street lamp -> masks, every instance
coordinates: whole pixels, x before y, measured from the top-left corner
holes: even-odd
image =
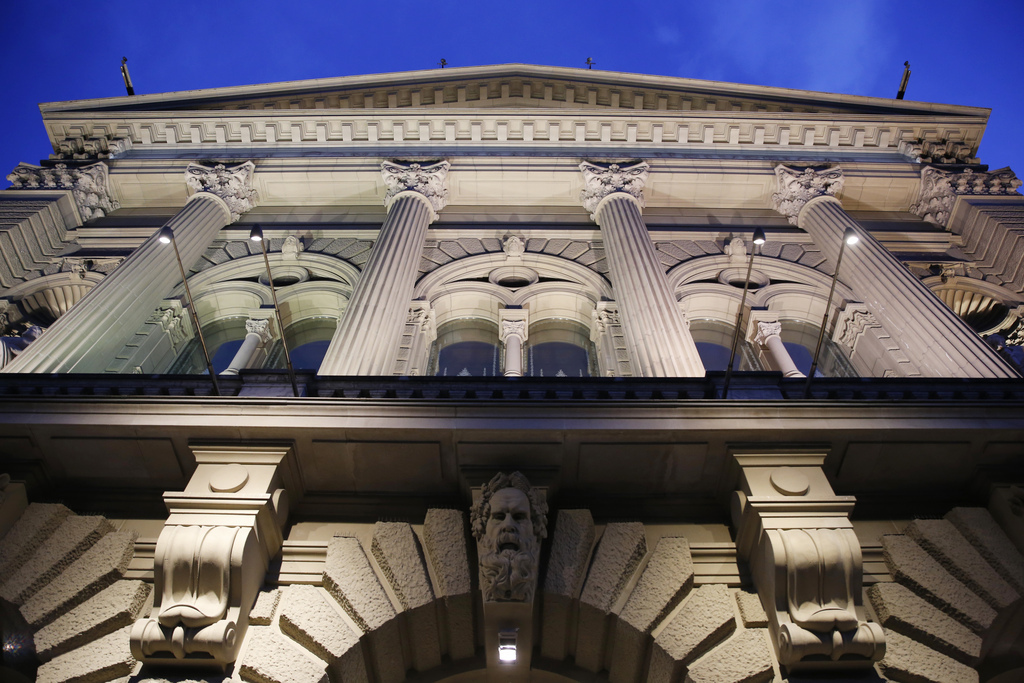
[[[736,353],[741,330],[741,323],[752,270],[752,266],[755,252],[755,248],[752,247],[748,263],[748,267],[744,283],[740,306],[737,313],[737,317],[731,347],[730,359],[726,371],[726,375],[723,387],[722,399],[726,398],[731,380]],[[766,236],[762,228],[756,228],[753,234],[752,241],[755,247],[763,245],[766,241]]]
[[[266,247],[261,227],[257,224],[251,230],[249,240],[260,243],[265,263],[268,280],[272,295],[275,312],[280,332],[282,346],[285,356],[287,367],[295,398],[300,395],[285,335],[285,330],[281,315]]]
[[[180,254],[173,231],[169,226],[164,225],[158,233],[158,241],[163,244],[169,244],[173,246],[176,259],[182,279],[189,309],[191,313],[196,332],[199,338],[204,357],[213,386],[215,395],[221,395],[217,379],[205,341],[187,280]]]
[[[853,246],[860,241],[860,237],[852,227],[847,227],[844,232],[835,270],[826,302],[825,310],[810,368],[806,380],[804,391],[804,398],[808,396],[812,380],[817,367],[819,355],[827,325],[833,294],[837,281],[844,252],[847,245]]]

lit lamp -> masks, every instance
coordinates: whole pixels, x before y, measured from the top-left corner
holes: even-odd
[[[503,662],[514,663],[517,659],[517,630],[505,630],[499,632],[498,643],[498,651],[499,661]]]
[[[808,395],[811,383],[817,367],[818,359],[828,321],[832,298],[838,277],[840,267],[846,245],[854,245],[861,240],[852,227],[846,227],[837,259],[837,263],[826,302],[826,306],[810,368],[806,380],[804,392],[804,397]]]
[[[158,233],[158,241],[163,244],[169,244],[173,246],[176,259],[182,279],[189,309],[191,313],[196,332],[199,338],[204,357],[213,386],[215,395],[221,395],[216,373],[214,371],[191,294],[187,279],[173,231],[169,226],[165,225]]]
[[[737,314],[736,322],[731,347],[730,359],[726,371],[726,376],[724,381],[722,397],[726,399],[730,383],[739,339],[741,332],[741,323],[752,270],[752,265],[756,249],[752,248],[748,262],[748,268],[744,282],[743,291],[739,308]],[[762,228],[756,228],[753,234],[752,241],[756,248],[762,245],[766,242],[766,236]]]
[[[284,331],[284,327],[277,298],[270,265],[262,230],[259,225],[255,225],[251,230],[249,240],[260,243],[264,259],[269,284],[272,294],[274,308],[280,332],[282,346],[285,356],[289,376],[295,398],[300,395]]]

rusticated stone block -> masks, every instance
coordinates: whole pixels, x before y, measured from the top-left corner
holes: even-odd
[[[990,627],[997,613],[983,600],[950,574],[912,539],[904,535],[883,535],[882,542],[885,560],[890,573],[897,582],[907,586],[933,604],[968,626],[977,634]]]
[[[447,617],[448,655],[454,660],[472,657],[475,649],[474,640],[472,590],[467,548],[465,516],[462,511],[445,509],[429,509],[423,525],[424,545],[430,559],[437,585],[437,591]]]
[[[72,512],[66,507],[59,504],[30,503],[16,523],[0,541],[0,577],[7,577],[12,575],[32,553],[36,551],[43,543]]]
[[[739,609],[744,628],[768,627],[768,618],[761,602],[759,594],[739,590],[734,593]]]
[[[252,625],[271,625],[275,612],[277,608],[281,593],[277,588],[273,590],[264,590],[259,593],[255,603],[249,614],[249,623]]]
[[[118,677],[130,675],[136,663],[130,651],[129,640],[130,627],[126,627],[57,657],[41,665],[37,673],[37,683],[104,683]]]
[[[542,622],[541,654],[545,657],[558,660],[564,659],[569,653],[571,632],[574,626],[570,621],[573,614],[572,603],[582,586],[595,536],[593,519],[589,510],[560,510],[557,515],[551,545],[551,552],[545,577]]]
[[[137,534],[134,530],[109,533],[99,540],[56,578],[40,590],[21,607],[21,614],[29,624],[37,628],[57,618],[61,613],[82,603],[122,577],[134,554],[134,544]]]
[[[36,655],[44,662],[114,631],[132,625],[152,590],[152,585],[139,581],[120,580],[108,587],[36,632],[34,636]]]
[[[1024,593],[1024,557],[986,508],[954,508],[945,516],[973,545],[986,560],[1019,592]]]
[[[880,623],[885,629],[895,631],[931,647],[968,665],[973,665],[980,656],[982,639],[964,626],[898,583],[879,583],[868,589],[867,594]]]
[[[308,654],[304,655],[300,648],[292,646],[285,642],[274,628],[256,626],[249,629],[249,639],[238,671],[242,679],[255,683],[329,683],[325,662]]]
[[[76,516],[72,515],[63,520],[48,538],[29,556],[18,570],[0,586],[0,597],[19,606],[75,561],[89,548],[104,535],[113,531],[113,527],[105,518],[98,516]]]
[[[654,642],[647,680],[653,683],[671,683],[680,679],[687,665],[735,630],[736,626],[730,590],[723,585],[706,585],[695,590],[680,610],[658,635]]]
[[[615,644],[608,678],[614,683],[629,683],[639,680],[645,660],[650,632],[678,603],[692,588],[694,576],[693,565],[688,543],[685,538],[661,538],[656,546],[637,584],[623,608],[615,627]]]
[[[975,670],[922,644],[895,631],[885,628],[886,648],[885,657],[878,663],[878,667],[886,677],[899,683],[977,683],[979,679]]]
[[[636,570],[647,549],[643,525],[637,522],[608,524],[599,543],[581,595],[575,658],[577,666],[596,673],[604,667],[603,657],[608,617],[626,585]]]
[[[327,602],[320,589],[313,586],[295,585],[282,590],[280,624],[281,630],[327,663],[331,679],[349,682],[367,681],[368,679],[359,637]]]
[[[686,683],[758,683],[771,680],[773,676],[772,658],[768,643],[767,629],[746,629],[713,650],[690,666],[685,679]]]
[[[337,536],[329,541],[324,576],[324,586],[359,627],[370,636],[368,641],[371,659],[377,675],[383,683],[399,682],[405,679],[406,666],[396,612],[372,568],[357,538]]]
[[[409,627],[413,665],[417,671],[426,671],[440,665],[441,659],[440,645],[433,591],[415,534],[409,524],[378,522],[375,526],[371,549],[377,562],[403,607]]]
[[[998,610],[1007,607],[1020,597],[1016,590],[998,574],[995,570],[955,527],[949,520],[916,520],[907,526],[905,534],[912,538],[939,562],[952,575],[970,588]]]

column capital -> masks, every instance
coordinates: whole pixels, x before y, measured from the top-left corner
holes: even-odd
[[[947,227],[956,197],[963,195],[1014,195],[1022,183],[1009,167],[989,172],[976,171],[969,169],[959,172],[948,172],[929,166],[923,169],[919,196],[917,201],[911,206],[910,211],[928,221]]]
[[[269,319],[263,318],[250,318],[245,321],[245,326],[247,334],[257,334],[260,338],[260,343],[264,345],[272,341],[273,337],[272,327]]]
[[[506,343],[509,336],[517,336],[521,341],[525,341],[528,336],[528,326],[527,313],[526,309],[503,309],[499,310],[500,324],[499,334],[501,342]]]
[[[70,166],[65,163],[58,163],[50,167],[44,167],[21,163],[5,178],[12,183],[12,189],[27,190],[67,190],[71,192],[83,222],[102,217],[108,213],[120,208],[120,204],[112,198],[109,190],[107,165],[101,161],[83,166]]]
[[[394,160],[381,162],[381,173],[387,188],[384,203],[389,208],[399,194],[406,192],[415,192],[427,201],[432,211],[432,220],[436,220],[437,213],[447,205],[449,194],[447,187],[447,176],[451,164],[444,160],[433,162],[407,162]]]
[[[843,171],[838,165],[823,169],[817,169],[810,167],[799,169],[779,164],[774,168],[777,179],[777,190],[772,196],[772,208],[788,218],[790,224],[797,225],[800,212],[807,202],[819,196],[836,196],[842,192],[844,180]]]
[[[782,330],[781,323],[777,321],[757,321],[756,326],[756,333],[753,340],[760,346],[765,346],[769,337],[776,336],[780,336]]]
[[[591,213],[591,219],[597,221],[597,208],[605,198],[616,193],[624,193],[637,201],[639,207],[643,208],[645,204],[643,192],[649,173],[649,164],[641,160],[630,160],[616,163],[605,164],[585,161],[579,165],[584,177],[585,187],[580,196],[583,207]]]
[[[256,207],[259,199],[257,191],[252,187],[255,165],[251,160],[230,167],[220,163],[214,165],[193,162],[188,165],[185,171],[187,186],[196,192],[208,192],[222,199],[228,206],[232,222],[238,221],[242,214]]]

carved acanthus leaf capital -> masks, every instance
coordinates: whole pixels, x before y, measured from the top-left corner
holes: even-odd
[[[109,192],[107,165],[101,161],[90,165],[73,168],[64,163],[58,163],[51,167],[44,167],[21,163],[7,176],[7,180],[12,183],[12,189],[31,190],[70,190],[83,220],[87,221],[104,216],[120,207],[119,203],[112,198]]]
[[[591,213],[591,219],[596,220],[595,212],[602,199],[614,193],[625,193],[635,198],[642,209],[645,205],[643,192],[649,173],[650,165],[643,161],[631,161],[622,163],[600,164],[589,162],[582,162],[579,167],[584,177],[585,187],[581,194],[580,198],[584,208]]]
[[[501,326],[501,341],[505,343],[510,336],[518,336],[521,340],[525,340],[526,336],[526,322],[523,320],[512,320],[503,320]]]
[[[450,163],[444,160],[430,163],[387,161],[381,163],[381,173],[387,188],[384,203],[389,207],[397,195],[403,192],[415,192],[423,196],[429,203],[435,214],[443,209],[447,204],[449,194],[446,184]]]
[[[753,340],[762,347],[766,345],[769,337],[781,335],[782,327],[780,322],[776,321],[757,321],[757,332]]]
[[[775,169],[778,190],[772,195],[773,209],[787,217],[790,223],[796,225],[800,211],[808,201],[820,196],[837,196],[843,189],[844,177],[841,168],[836,166],[821,170],[812,168],[796,169],[780,164]]]
[[[930,222],[947,227],[956,197],[962,195],[1006,195],[1015,194],[1022,183],[1009,167],[986,173],[969,169],[961,172],[948,172],[930,166],[923,169],[920,194],[917,202],[911,206],[911,212]]]
[[[266,345],[272,341],[273,335],[269,319],[248,318],[245,323],[246,333],[259,335],[261,344]]]
[[[235,222],[246,212],[256,207],[259,199],[257,191],[252,187],[255,165],[251,160],[229,167],[223,164],[208,165],[193,162],[186,168],[186,181],[189,187],[197,192],[210,192],[225,201],[231,213],[231,221]]]

